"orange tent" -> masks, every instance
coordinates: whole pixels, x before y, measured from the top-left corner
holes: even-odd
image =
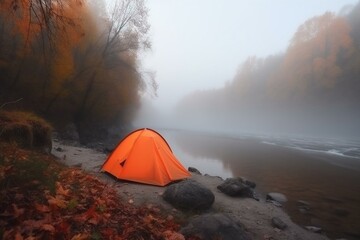
[[[167,142],[160,134],[153,130],[144,128],[133,131],[121,141],[102,166],[102,171],[107,172],[120,179],[155,185],[164,186],[172,181],[186,178],[190,176],[189,172],[183,167],[173,154],[171,149]]]

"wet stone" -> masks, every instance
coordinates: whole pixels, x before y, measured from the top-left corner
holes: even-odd
[[[269,193],[268,193],[266,197],[266,200],[271,200],[276,201],[280,203],[284,203],[287,202],[287,198],[284,194],[280,193],[273,192]]]

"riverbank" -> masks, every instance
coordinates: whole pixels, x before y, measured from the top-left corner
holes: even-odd
[[[234,198],[227,196],[219,191],[217,187],[222,181],[220,178],[193,174],[191,178],[209,188],[215,196],[215,201],[212,207],[208,212],[211,213],[226,213],[242,224],[253,239],[328,239],[325,235],[313,233],[293,223],[287,214],[280,208],[262,199],[258,201],[248,198]],[[59,161],[69,166],[76,166],[85,170],[97,176],[102,181],[116,190],[123,200],[131,204],[138,205],[154,206],[161,211],[165,211],[169,218],[174,218],[184,224],[192,217],[192,213],[183,213],[173,207],[163,200],[162,195],[166,188],[116,180],[107,174],[99,172],[101,166],[107,157],[106,154],[90,149],[79,146],[65,144],[59,141],[54,141],[53,147],[53,154],[59,158]],[[271,219],[277,217],[289,226],[285,230],[281,230],[272,226]]]

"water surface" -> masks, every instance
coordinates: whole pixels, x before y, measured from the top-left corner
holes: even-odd
[[[182,131],[158,130],[166,138],[178,159],[187,167],[192,166],[204,173],[224,178],[242,176],[257,183],[257,191],[264,196],[268,192],[280,192],[286,195],[289,201],[284,207],[294,221],[300,225],[309,225],[322,227],[330,237],[345,237],[349,239],[360,239],[360,159],[358,158],[359,146],[356,141],[345,142],[333,140],[329,142],[301,139],[271,138],[248,136],[233,136],[218,134],[211,134]],[[297,204],[299,199],[310,203],[310,211],[300,210]],[[345,155],[348,150],[349,156]]]

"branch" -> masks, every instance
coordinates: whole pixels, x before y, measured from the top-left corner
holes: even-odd
[[[0,106],[0,110],[1,109],[7,105],[12,104],[14,104],[22,100],[24,98],[20,98],[14,101],[4,103]]]

